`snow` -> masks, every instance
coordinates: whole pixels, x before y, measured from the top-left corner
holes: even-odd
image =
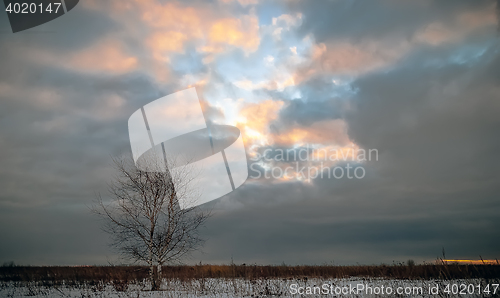
[[[244,279],[238,278],[232,279],[214,278],[187,280],[163,280],[161,291],[149,291],[150,284],[146,281],[125,283],[105,284],[99,282],[89,283],[64,283],[60,285],[53,285],[48,282],[0,282],[0,297],[132,297],[239,297],[379,297],[433,297],[448,296],[445,290],[459,289],[469,286],[469,291],[473,288],[473,294],[467,292],[463,294],[451,292],[450,297],[484,297],[491,296],[477,291],[486,289],[487,281],[479,279],[471,280],[403,280],[372,278],[324,279],[303,277],[305,278],[273,279]],[[438,290],[438,294],[434,294],[434,290]],[[490,284],[490,291],[494,286]],[[397,291],[402,292],[399,296]],[[388,293],[389,289],[392,293]]]

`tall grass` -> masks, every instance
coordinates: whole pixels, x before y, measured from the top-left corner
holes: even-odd
[[[500,278],[500,265],[445,264],[426,264],[422,265],[406,264],[368,266],[364,265],[354,266],[290,266],[284,265],[272,266],[250,265],[234,265],[227,265],[163,266],[162,271],[162,278],[181,280],[201,280],[209,278],[267,279],[300,278],[304,277],[315,278],[337,278],[364,277],[398,279],[471,279],[476,278],[491,279]],[[38,267],[34,266],[9,266],[0,268],[0,281],[44,281],[54,283],[63,282],[94,282],[99,281],[116,283],[120,281],[142,281],[148,277],[148,268],[144,266],[87,266],[83,267],[53,266]]]

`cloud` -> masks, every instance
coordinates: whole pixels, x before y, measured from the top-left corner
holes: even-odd
[[[323,5],[315,5],[303,6],[298,2],[291,5],[301,11],[303,24],[299,30],[305,38],[313,40],[313,45],[309,51],[308,60],[302,63],[295,73],[294,77],[296,84],[318,75],[357,76],[370,72],[390,68],[406,57],[421,50],[423,46],[441,46],[462,41],[482,32],[491,32],[497,22],[494,13],[494,3],[490,1],[480,1],[472,3],[458,1],[456,5],[447,7],[434,1],[415,3],[396,3],[392,1],[381,1],[377,4],[370,2],[374,9],[361,9],[361,5],[333,2]],[[378,22],[366,15],[369,11],[371,15],[376,14],[383,15],[390,10],[399,12],[398,18],[392,19],[385,22]],[[342,27],[335,23],[343,19],[342,15],[347,13],[363,16],[365,21],[361,24],[346,20]],[[405,16],[405,26],[393,24],[399,22],[403,15]],[[333,15],[327,17],[323,14],[330,10]],[[328,11],[325,6],[332,7]],[[328,23],[321,23],[324,19]]]
[[[244,140],[247,144],[255,142],[261,144],[265,144],[269,142],[268,137],[270,131],[269,129],[270,123],[278,117],[278,113],[284,103],[281,101],[266,100],[260,103],[254,103],[248,104],[241,109],[239,113],[239,120],[237,126],[242,131]]]
[[[497,0],[496,5],[497,19],[498,25],[498,29],[500,32],[500,2]]]
[[[259,0],[238,0],[238,1],[242,6],[255,5],[259,3]]]
[[[245,16],[239,19],[231,18],[217,20],[211,27],[208,36],[208,44],[200,49],[204,52],[215,52],[215,53],[223,51],[226,45],[239,47],[250,52],[256,50],[260,42],[258,19],[254,16]]]
[[[380,49],[378,44],[374,43],[369,43],[356,45],[348,43],[335,43],[329,46],[322,43],[313,48],[312,58],[313,62],[312,71],[317,70],[322,70],[337,75],[354,74],[358,75],[384,66],[397,59],[398,53],[394,53],[386,49]]]
[[[300,25],[302,17],[302,13],[297,13],[296,15],[284,14],[281,15],[277,17],[273,17],[272,19],[272,23],[274,26],[281,25],[288,28]]]
[[[291,146],[301,144],[311,144],[334,145],[346,146],[351,143],[347,133],[347,124],[341,119],[318,121],[307,127],[302,126],[296,127],[288,127],[288,129],[284,131],[277,131],[273,136],[273,140],[275,144],[283,146]]]
[[[149,0],[147,1],[137,1],[122,3],[114,1],[107,8],[114,19],[135,33],[138,40],[142,39],[144,34],[149,35],[146,42],[156,59],[169,61],[165,57],[171,52],[181,52],[187,42],[194,42],[201,51],[215,53],[225,51],[227,46],[231,46],[241,48],[247,51],[255,51],[259,44],[259,27],[257,18],[252,15],[243,15],[239,17],[230,17],[224,10],[218,10],[216,5],[202,5],[192,6],[179,2],[161,2]],[[131,14],[140,14],[140,19],[130,19]],[[95,5],[95,9],[102,9],[102,6]],[[129,28],[136,25],[137,29]]]
[[[184,52],[184,43],[188,37],[180,32],[170,31],[168,32],[159,32],[154,34],[148,39],[147,43],[153,52],[153,56],[158,60],[161,61],[163,60],[167,62],[170,61],[168,54],[175,52]]]
[[[259,3],[259,0],[237,0],[237,1],[241,6],[245,7],[251,5],[255,5]],[[221,2],[225,4],[230,4],[234,2],[234,0],[219,0],[219,2]]]
[[[97,222],[86,212],[95,191],[105,194],[105,183],[113,173],[107,166],[110,156],[130,151],[126,122],[129,116],[142,106],[165,95],[195,84],[204,100],[203,109],[210,122],[236,124],[241,129],[250,159],[268,149],[299,150],[308,144],[324,150],[378,149],[380,160],[358,163],[367,171],[364,179],[279,179],[251,178],[237,191],[205,206],[215,211],[202,233],[208,240],[203,252],[187,262],[216,262],[257,263],[321,264],[332,261],[336,264],[375,263],[411,260],[432,262],[443,248],[456,258],[498,258],[498,169],[499,91],[500,64],[493,1],[339,1],[317,2],[287,1],[282,3],[199,1],[88,1],[84,1],[70,18],[60,18],[29,34],[0,34],[0,47],[3,57],[0,73],[0,150],[3,156],[0,169],[0,231],[2,260],[25,264],[105,264],[110,253],[105,246],[107,237],[100,232]],[[270,165],[282,168],[292,165],[294,161],[266,162],[250,160],[258,173],[265,173]],[[8,32],[6,15],[0,13],[0,26]],[[333,161],[325,165],[345,166],[346,161]],[[318,164],[306,161],[299,166]]]
[[[455,43],[481,29],[485,27],[489,27],[493,28],[497,23],[497,19],[493,12],[493,4],[492,6],[484,10],[463,12],[456,16],[455,20],[451,23],[446,24],[441,22],[433,22],[416,32],[414,38],[416,42],[421,42],[429,44],[433,46],[438,46],[445,43]]]
[[[498,111],[498,105],[492,103],[491,99],[499,93],[491,79],[497,71],[498,56],[491,50],[483,54],[480,61],[473,60],[470,64],[452,63],[446,66],[427,66],[417,60],[410,65],[391,72],[378,74],[359,79],[356,83],[360,91],[354,100],[355,106],[347,118],[349,126],[349,135],[361,146],[380,149],[381,159],[390,158],[392,166],[387,165],[386,174],[398,185],[410,185],[414,190],[429,191],[437,198],[441,192],[461,193],[459,185],[471,190],[479,188],[490,189],[489,182],[495,176],[490,165],[496,157],[490,156],[486,158],[482,151],[498,147],[491,128],[499,124],[493,117],[494,111]],[[483,200],[489,200],[486,195]]]
[[[106,40],[74,54],[71,54],[68,59],[68,63],[63,66],[84,71],[107,72],[116,74],[129,72],[135,69],[138,64],[138,60],[135,56],[128,55],[124,52],[120,44],[116,41]]]

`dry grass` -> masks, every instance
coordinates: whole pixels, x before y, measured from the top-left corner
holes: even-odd
[[[447,283],[470,283],[483,288],[489,284],[498,284],[500,280],[500,265],[445,264],[447,263],[418,265],[410,262],[402,264],[371,266],[296,266],[220,265],[172,266],[165,266],[162,270],[162,282],[158,291],[150,292],[151,285],[148,279],[148,268],[141,266],[106,266],[60,267],[0,266],[0,297],[23,297],[27,296],[48,297],[60,296],[68,297],[168,297],[291,297],[290,286],[294,284],[304,287],[308,287],[325,284],[341,286],[354,282],[375,286],[381,285],[394,287],[403,285],[428,288],[437,284],[443,289]],[[484,297],[482,293],[467,297]],[[422,297],[436,297],[429,294]]]
[[[421,265],[405,264],[366,266],[291,266],[284,265],[274,266],[243,265],[206,265],[184,266],[164,266],[162,270],[162,278],[182,281],[212,278],[266,279],[301,278],[339,278],[362,277],[397,279],[472,279],[476,278],[489,279],[495,279],[500,278],[500,265],[427,264]],[[0,267],[0,281],[27,281],[48,282],[54,284],[61,282],[100,282],[116,284],[118,288],[131,281],[141,281],[148,278],[148,268],[144,266],[101,266],[67,267],[60,266],[48,267],[22,266]]]

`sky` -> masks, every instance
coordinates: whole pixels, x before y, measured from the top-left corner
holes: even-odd
[[[249,178],[240,188],[203,206],[214,213],[199,233],[207,240],[201,252],[196,252],[184,263],[241,264],[390,264],[412,259],[419,263],[435,261],[439,256],[454,259],[500,259],[499,181],[500,149],[500,1],[411,1],[389,0],[365,1],[234,0],[186,1],[82,0],[73,10],[51,22],[13,34],[6,13],[0,13],[0,239],[0,261],[28,265],[118,264],[122,262],[108,246],[110,237],[100,229],[101,223],[89,210],[98,192],[106,196],[106,186],[113,174],[111,157],[130,153],[127,119],[145,104],[171,93],[194,86],[207,104],[205,111],[211,122],[239,127],[247,153]],[[296,160],[279,152],[303,153],[304,159]],[[338,170],[328,177],[329,170],[307,172],[321,167]],[[362,159],[357,153],[371,151],[377,154]],[[347,168],[358,169],[356,177],[346,175]]]

